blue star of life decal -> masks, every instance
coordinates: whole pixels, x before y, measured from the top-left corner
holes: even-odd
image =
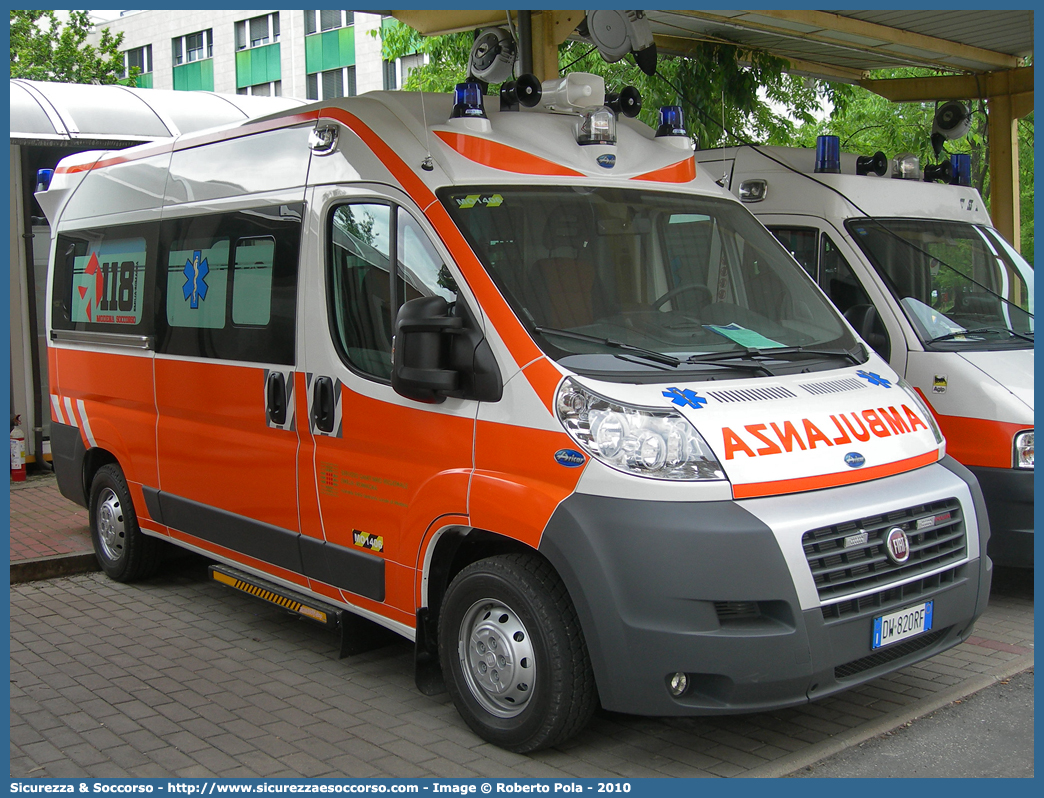
[[[707,403],[707,399],[698,396],[696,392],[690,389],[680,389],[675,387],[662,391],[662,395],[670,399],[675,404],[679,406],[688,406],[695,409],[700,409]]]
[[[209,266],[206,258],[201,258],[202,252],[196,249],[191,259],[187,260],[183,273],[186,277],[186,282],[183,287],[184,299],[190,302],[191,309],[198,309],[200,300],[205,300],[209,287],[204,278],[209,274]]]
[[[855,373],[860,377],[867,380],[870,385],[878,385],[887,388],[891,388],[891,382],[887,379],[873,372],[868,372],[863,370],[859,370]]]

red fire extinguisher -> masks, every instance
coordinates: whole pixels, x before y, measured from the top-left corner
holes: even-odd
[[[15,416],[15,425],[12,429],[10,434],[11,454],[11,481],[26,481],[25,448],[25,434],[19,425],[20,421],[20,416]]]

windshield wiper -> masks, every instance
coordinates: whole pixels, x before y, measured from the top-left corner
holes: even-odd
[[[1022,333],[1003,327],[993,326],[991,327],[983,327],[965,330],[955,331],[930,339],[927,343],[930,344],[942,341],[952,340],[962,336],[969,335],[992,333],[999,334],[1007,334],[1012,337],[1016,337],[1034,343],[1033,333]]]
[[[677,357],[605,337],[601,337],[555,328],[535,326],[535,331],[543,335],[553,335],[602,345],[608,347],[622,350],[655,362],[677,367],[682,361]]]
[[[790,359],[779,356],[786,355],[795,355],[819,357],[833,357],[844,358],[855,364],[859,365],[865,362],[865,357],[861,359],[855,350],[816,349],[799,346],[771,347],[766,348],[750,347],[743,347],[739,353],[734,352],[709,353],[690,356],[685,362],[690,363],[719,360],[731,358],[765,359]]]
[[[866,362],[866,353],[862,346],[858,345],[853,350],[832,349],[817,349],[801,346],[770,348],[756,350],[760,355],[771,357],[777,355],[807,355],[815,357],[830,357],[846,359],[856,365],[860,365]]]

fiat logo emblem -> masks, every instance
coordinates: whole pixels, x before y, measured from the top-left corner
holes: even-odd
[[[908,560],[910,552],[908,539],[903,529],[899,527],[893,527],[887,533],[885,540],[885,549],[889,560],[895,564],[900,565],[904,563]]]

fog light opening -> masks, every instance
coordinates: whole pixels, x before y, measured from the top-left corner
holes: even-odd
[[[681,672],[677,672],[670,676],[669,681],[669,688],[673,696],[677,698],[685,694],[688,688],[688,678],[686,674]]]

